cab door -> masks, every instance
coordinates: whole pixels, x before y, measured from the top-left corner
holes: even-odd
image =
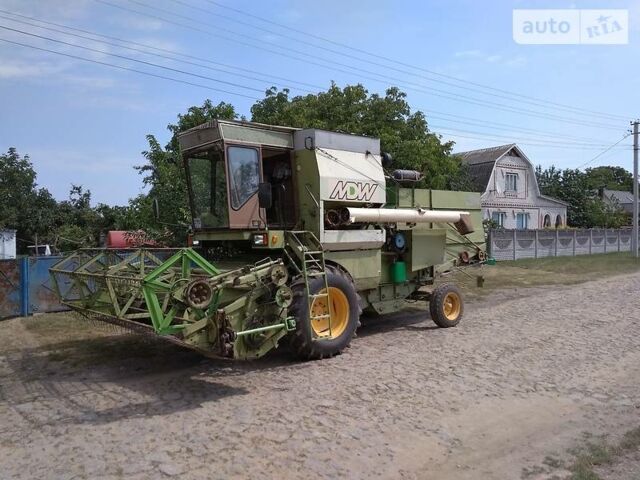
[[[259,148],[245,145],[230,144],[226,146],[226,156],[229,215],[229,227],[233,229],[252,229],[264,227],[264,214],[260,210],[258,203],[258,186],[261,180],[261,153]]]

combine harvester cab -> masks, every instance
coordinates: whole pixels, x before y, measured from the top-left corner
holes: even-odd
[[[212,356],[244,359],[261,357],[285,338],[298,358],[317,359],[340,353],[353,339],[363,308],[380,314],[402,310],[407,299],[428,301],[432,319],[441,327],[456,326],[463,314],[462,296],[455,286],[446,284],[430,290],[422,288],[433,284],[437,269],[464,257],[465,262],[483,259],[482,233],[469,237],[480,218],[479,194],[464,192],[438,192],[414,187],[421,177],[417,171],[385,171],[391,157],[380,153],[379,139],[312,129],[298,129],[243,122],[213,121],[182,133],[179,137],[188,184],[195,249],[118,251],[114,250],[80,250],[50,269],[61,301],[84,316],[159,335]],[[470,208],[463,210],[444,209],[442,198]],[[446,252],[455,243],[456,253]]]

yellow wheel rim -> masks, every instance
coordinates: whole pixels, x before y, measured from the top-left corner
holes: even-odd
[[[347,297],[339,288],[333,287],[329,287],[328,297],[324,296],[327,292],[323,289],[317,293],[318,297],[314,298],[310,308],[311,326],[314,333],[317,337],[329,339],[336,338],[343,334],[347,327],[349,319],[349,303]]]
[[[455,321],[458,317],[460,313],[461,309],[461,299],[459,295],[453,292],[449,292],[445,297],[443,303],[443,308],[444,316],[450,321]]]

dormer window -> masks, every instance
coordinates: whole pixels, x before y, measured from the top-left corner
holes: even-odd
[[[518,191],[518,174],[516,173],[506,173],[505,180],[505,192],[507,192],[514,193]]]

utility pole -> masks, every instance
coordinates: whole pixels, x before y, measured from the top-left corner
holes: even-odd
[[[639,245],[638,240],[639,229],[638,227],[639,207],[638,203],[639,199],[638,156],[639,152],[639,130],[640,120],[636,120],[632,122],[633,128],[634,145],[633,150],[634,159],[633,172],[633,202],[632,225],[632,248],[633,256],[637,258],[638,256],[638,249]]]

